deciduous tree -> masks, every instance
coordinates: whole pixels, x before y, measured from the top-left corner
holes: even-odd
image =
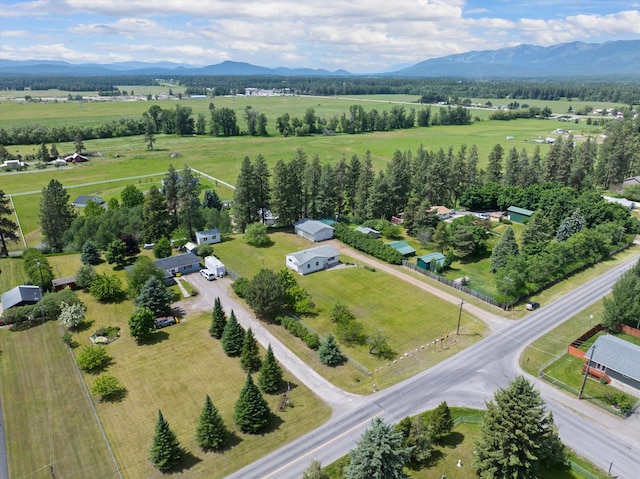
[[[245,231],[244,238],[248,244],[257,247],[263,247],[272,243],[267,233],[267,227],[262,223],[254,223],[247,225]]]
[[[111,359],[106,350],[103,346],[91,345],[93,346],[84,346],[78,354],[76,358],[76,361],[79,367],[88,372],[96,372],[105,368],[110,363]]]
[[[125,389],[116,377],[108,373],[103,373],[98,376],[94,382],[91,389],[91,394],[100,396],[100,401],[109,401],[115,399],[120,396],[121,397],[125,391]]]
[[[151,276],[155,276],[160,282],[164,282],[164,271],[157,267],[149,256],[140,256],[135,262],[132,269],[128,273],[127,277],[128,285],[128,290],[129,296],[134,298],[138,296],[145,284]]]
[[[117,239],[109,243],[105,252],[105,257],[108,263],[111,264],[115,263],[118,267],[123,267],[127,262],[128,255],[127,254],[127,246],[121,239]]]
[[[164,258],[171,256],[172,252],[172,247],[170,242],[168,238],[164,237],[158,239],[155,244],[153,250],[154,257],[159,258],[157,259]]]
[[[312,460],[308,467],[303,474],[302,479],[329,479],[328,474],[323,470],[320,462],[316,460]]]
[[[144,194],[134,185],[130,184],[125,187],[121,193],[121,204],[123,207],[130,208],[143,204],[145,199]]]
[[[268,269],[261,269],[259,272],[250,282],[247,289],[245,299],[254,312],[259,316],[270,318],[275,316],[280,310],[286,299],[285,292],[281,277],[273,271]]]
[[[149,338],[153,333],[155,329],[155,315],[149,308],[141,307],[135,311],[130,317],[128,321],[129,329],[131,336],[138,340],[143,340]]]
[[[116,300],[123,295],[122,284],[118,277],[114,275],[109,275],[105,274],[96,274],[91,283],[89,290],[91,295],[100,301],[107,302]]]
[[[85,319],[86,308],[81,302],[69,304],[63,301],[60,305],[61,311],[58,319],[59,323],[68,329],[76,329]]]

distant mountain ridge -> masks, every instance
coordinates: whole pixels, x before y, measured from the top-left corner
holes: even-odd
[[[380,73],[372,73],[366,76],[485,78],[522,78],[594,76],[640,76],[640,40],[622,40],[597,44],[574,42],[545,47],[527,44],[495,50],[473,51],[427,60],[399,70]],[[197,66],[168,62],[123,62],[108,64],[73,64],[62,61],[39,61],[35,60],[17,61],[0,59],[0,75],[43,76],[59,75],[102,76],[124,75],[189,76],[357,76],[345,70],[330,71],[323,69],[301,68],[269,68],[242,62],[226,61],[215,65]]]

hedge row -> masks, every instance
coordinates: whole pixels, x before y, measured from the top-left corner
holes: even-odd
[[[403,255],[395,249],[379,240],[372,238],[365,234],[353,230],[344,224],[338,224],[335,229],[335,237],[341,241],[356,249],[388,263],[396,265],[402,264]]]
[[[320,345],[320,339],[318,334],[310,331],[298,320],[294,318],[286,316],[279,316],[275,318],[275,322],[281,325],[296,337],[302,339],[309,348],[316,351]]]
[[[54,293],[46,293],[38,303],[31,305],[16,307],[4,311],[0,319],[0,323],[7,325],[12,325],[11,330],[15,331],[28,329],[49,320],[53,320],[57,319],[61,311],[61,303],[73,304],[82,302],[71,289],[64,289]]]

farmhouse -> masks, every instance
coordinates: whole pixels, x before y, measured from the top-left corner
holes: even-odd
[[[373,238],[380,238],[380,232],[374,229],[362,226],[357,226],[354,230],[367,235]]]
[[[105,204],[102,198],[98,196],[84,195],[80,195],[72,202],[72,206],[79,208],[83,208],[87,206],[88,201],[92,201],[100,205]]]
[[[302,275],[312,273],[335,265],[339,263],[339,253],[335,248],[329,245],[324,245],[286,255],[286,266]]]
[[[584,357],[589,358],[593,352],[590,369],[595,369],[606,374],[611,378],[618,380],[635,388],[640,390],[640,346],[636,345],[612,335],[605,335],[599,337],[586,353]]]
[[[316,242],[327,240],[333,238],[334,232],[334,228],[320,221],[303,218],[294,224],[295,233],[311,241]]]
[[[212,244],[221,242],[221,235],[218,228],[201,231],[195,233],[197,245],[206,244]]]
[[[411,256],[416,254],[416,250],[412,247],[405,241],[395,241],[387,243],[387,244],[400,252],[404,256]]]
[[[6,292],[1,295],[1,300],[3,311],[9,310],[9,308],[27,305],[34,304],[42,299],[42,295],[40,287],[31,285],[20,285]]]
[[[507,217],[510,221],[518,223],[523,223],[527,220],[533,215],[534,211],[526,209],[513,206],[510,206],[507,210]]]
[[[64,160],[68,163],[77,163],[86,162],[88,161],[88,157],[77,153],[74,153],[74,154],[64,157]]]
[[[445,256],[440,252],[436,252],[421,256],[417,258],[417,267],[427,270],[441,269],[444,265],[445,260]]]
[[[173,278],[180,273],[181,275],[196,272],[200,270],[200,258],[193,253],[189,252],[183,254],[159,259],[154,262],[155,266],[161,269],[165,274],[164,278],[165,282],[169,284],[173,282]],[[132,269],[134,265],[125,266],[125,270],[129,273]]]

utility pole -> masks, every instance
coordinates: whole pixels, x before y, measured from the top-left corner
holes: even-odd
[[[460,326],[462,309],[464,301],[462,299],[461,301],[459,311],[459,313],[457,325],[456,335],[459,335]]]
[[[585,387],[587,378],[589,373],[590,365],[592,360],[593,354],[597,346],[593,345],[591,349],[591,352],[588,360],[587,363],[585,374],[580,391],[578,397],[578,399],[582,399],[583,392]]]

